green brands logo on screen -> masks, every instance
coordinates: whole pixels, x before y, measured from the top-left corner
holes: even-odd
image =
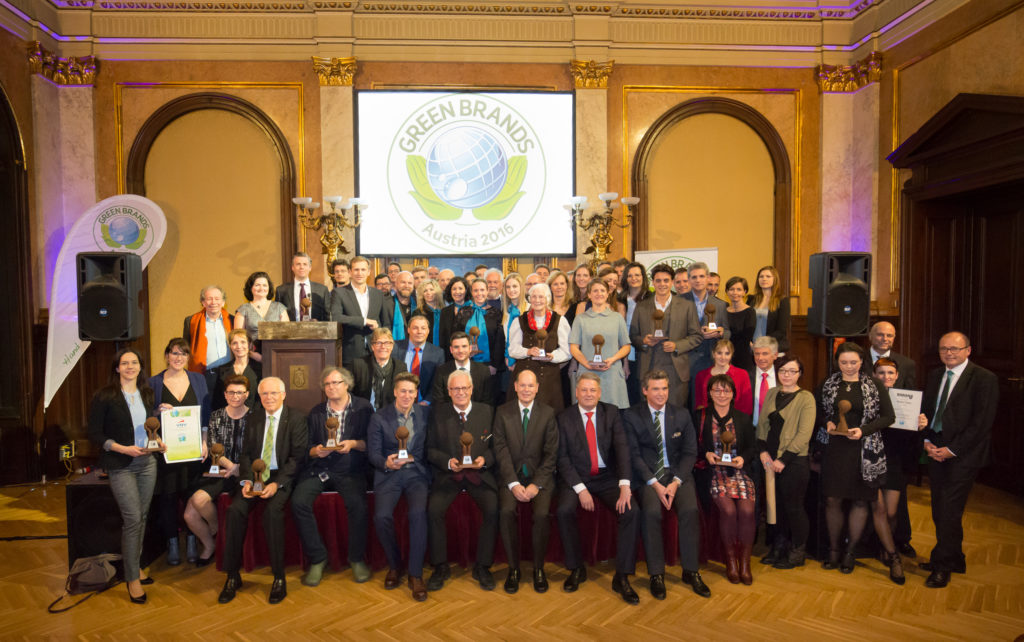
[[[413,108],[395,134],[388,157],[388,191],[400,219],[425,242],[446,252],[492,253],[520,234],[538,213],[546,185],[546,171],[543,145],[528,120],[509,105],[492,96],[476,94],[457,94],[433,98]]]
[[[664,263],[675,269],[683,268],[696,261],[696,259],[681,255],[669,255],[662,257],[657,257],[656,259],[649,262],[648,273],[648,278],[651,278],[650,270],[656,265]]]
[[[100,212],[93,224],[93,237],[98,248],[113,251],[130,251],[137,254],[144,254],[153,241],[151,233],[153,227],[147,216],[142,212],[130,206],[121,205],[108,208]]]

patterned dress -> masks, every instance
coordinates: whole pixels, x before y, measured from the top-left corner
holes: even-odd
[[[752,499],[756,497],[756,493],[754,483],[750,477],[741,469],[715,465],[713,469],[713,474],[711,484],[711,497],[728,497],[734,499]],[[712,417],[712,433],[715,445],[715,451],[720,457],[722,453],[722,444],[719,437],[723,429],[727,432],[731,432],[734,436],[732,444],[733,455],[735,456],[735,428],[731,416],[724,428],[719,426],[717,419]]]

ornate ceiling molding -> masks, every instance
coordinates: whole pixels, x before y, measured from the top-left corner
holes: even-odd
[[[601,63],[590,60],[570,60],[570,68],[576,89],[606,89],[609,77],[613,69],[614,61],[610,60],[606,62]]]
[[[98,61],[91,56],[81,57],[60,57],[56,54],[44,48],[39,41],[32,41],[27,44],[27,58],[31,73],[41,75],[58,85],[88,86],[93,85],[98,68]]]
[[[357,65],[355,57],[339,58],[312,56],[313,65],[318,77],[320,86],[352,86]]]
[[[852,93],[871,83],[880,80],[882,68],[882,54],[878,52],[873,52],[862,60],[852,65],[819,65],[816,70],[817,80],[820,91],[831,93]]]

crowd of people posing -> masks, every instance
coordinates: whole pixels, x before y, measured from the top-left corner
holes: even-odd
[[[208,565],[216,556],[217,497],[230,493],[222,562],[228,577],[218,600],[228,603],[243,585],[239,571],[249,512],[260,502],[267,503],[262,518],[273,576],[271,604],[285,598],[284,515],[290,508],[309,565],[302,584],[319,585],[328,561],[312,505],[325,490],[341,494],[348,517],[348,559],[356,583],[371,579],[366,556],[370,514],[366,491],[373,489],[372,519],[389,564],[384,588],[396,589],[406,574],[414,599],[423,601],[450,577],[444,516],[459,492],[465,490],[483,513],[472,576],[485,591],[496,587],[491,570],[498,531],[509,562],[503,590],[514,594],[521,582],[518,505],[532,504],[533,589],[541,593],[549,588],[544,564],[552,502],[569,573],[562,590],[573,592],[587,579],[576,518],[577,507],[593,512],[596,499],[617,513],[618,533],[613,589],[629,604],[640,601],[628,579],[635,572],[638,537],[643,543],[652,597],[666,598],[662,507],[675,512],[682,579],[698,596],[711,596],[699,572],[699,504],[716,509],[729,582],[752,584],[751,555],[760,512],[769,513],[769,551],[760,561],[784,570],[805,564],[808,530],[805,497],[812,468],[821,471],[829,545],[821,566],[849,573],[870,513],[892,581],[904,584],[900,553],[911,554],[905,510],[906,476],[920,452],[918,433],[886,429],[895,418],[886,387],[914,388],[914,362],[890,352],[895,333],[888,322],[872,327],[870,354],[851,342],[840,345],[835,373],[813,394],[799,386],[804,364],[786,351],[790,306],[773,266],[759,270],[753,295],[742,276],[726,280],[727,303],[716,297],[719,278],[700,262],[681,269],[622,261],[599,268],[596,275],[584,264],[570,274],[540,266],[525,278],[486,268],[463,276],[428,267],[379,275],[382,288],[369,286],[369,262],[361,257],[331,265],[335,289],[309,282],[309,256],[293,256],[293,282],[275,288],[266,272],[254,272],[244,284],[246,303],[227,315],[224,290],[212,285],[201,292],[202,310],[184,319],[183,336],[168,341],[165,370],[147,379],[142,354],[128,347],[115,356],[111,383],[95,393],[88,424],[123,516],[122,551],[130,601],[145,603],[144,585],[152,582],[138,565],[151,500],[170,564]],[[343,364],[325,368],[319,379],[326,400],[305,413],[287,405],[284,381],[262,376],[258,326],[262,321],[333,320],[342,325]],[[205,439],[202,462],[170,464],[147,450],[146,419],[176,406],[200,406]],[[408,513],[409,551],[400,551],[392,511],[404,495]],[[179,550],[179,500],[185,501],[186,551]],[[423,581],[428,553],[431,575]]]

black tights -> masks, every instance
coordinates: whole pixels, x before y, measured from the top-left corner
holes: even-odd
[[[881,499],[881,490],[875,501],[851,500],[848,518],[849,541],[847,550],[852,550],[860,540],[866,526],[870,506],[874,526],[883,547],[888,553],[893,553],[895,548],[884,503]],[[825,497],[826,520],[829,534],[830,548],[834,554],[841,550],[840,546],[844,520],[843,503],[843,498],[831,497]]]
[[[752,547],[756,534],[755,503],[754,499],[734,499],[722,496],[712,498],[719,512],[720,535],[723,543],[729,549],[737,540],[745,547]]]

